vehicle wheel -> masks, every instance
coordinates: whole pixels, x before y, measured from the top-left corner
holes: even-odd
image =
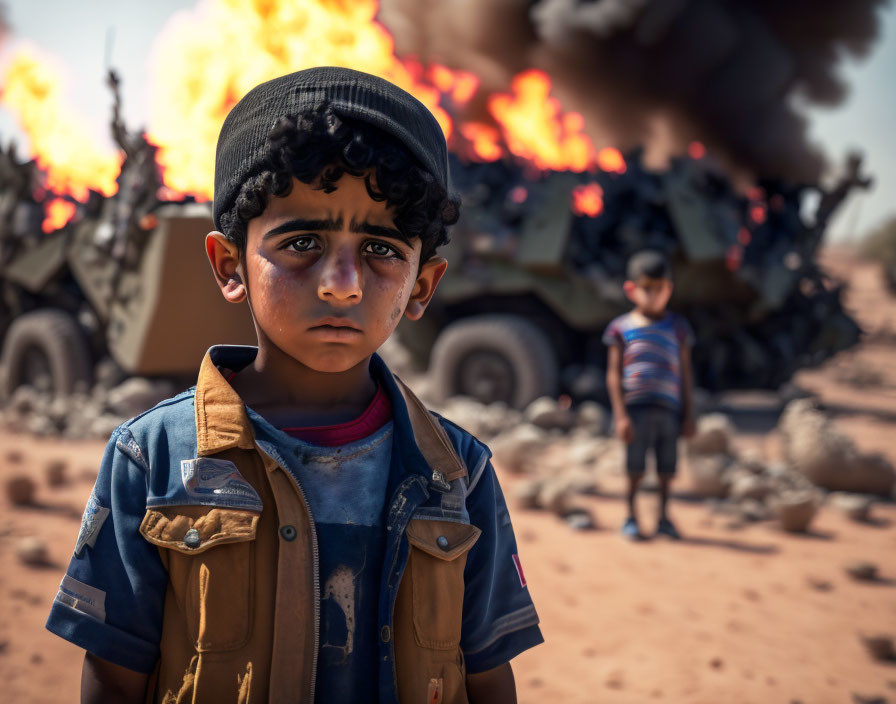
[[[494,314],[464,319],[450,324],[440,333],[432,349],[430,369],[435,395],[442,400],[455,395],[472,397],[484,403],[501,401],[520,410],[536,398],[556,393],[558,371],[556,356],[545,333],[534,324],[518,316]]]
[[[65,311],[56,309],[44,309],[24,314],[18,317],[10,324],[3,343],[0,371],[0,392],[7,398],[18,386],[29,385],[61,395],[72,393],[80,381],[89,386],[91,378],[90,352],[82,332],[74,318]]]

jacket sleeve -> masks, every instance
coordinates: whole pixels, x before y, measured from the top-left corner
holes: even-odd
[[[163,607],[168,577],[157,549],[140,535],[139,528],[145,512],[148,467],[142,453],[127,428],[120,426],[113,434],[105,450],[96,483],[87,504],[71,561],[54,600],[46,626],[50,631],[106,660],[130,669],[146,673],[152,672],[158,657]]]
[[[527,586],[506,504],[498,481],[486,451],[483,460],[470,477],[467,505],[471,523],[483,532],[469,553],[465,570],[465,587],[461,644],[468,672],[474,673],[486,671],[509,661],[517,655],[544,641],[538,625],[539,620]]]

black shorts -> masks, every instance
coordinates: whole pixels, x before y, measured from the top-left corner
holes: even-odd
[[[627,474],[637,476],[645,473],[647,453],[651,447],[655,452],[657,474],[674,475],[676,471],[677,451],[677,442],[681,428],[681,414],[677,411],[660,405],[637,405],[626,408],[634,430],[634,439],[626,448],[626,466]]]

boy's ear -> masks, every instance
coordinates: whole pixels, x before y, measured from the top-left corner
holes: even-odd
[[[635,302],[633,296],[635,291],[637,287],[636,283],[630,280],[626,280],[623,284],[623,289],[626,296],[630,301]]]
[[[214,231],[208,234],[205,241],[206,252],[218,284],[226,300],[233,303],[239,303],[246,299],[246,287],[238,270],[240,261],[239,250],[238,246],[229,240],[220,232]]]
[[[419,320],[425,311],[433,295],[440,280],[446,271],[448,264],[446,259],[434,256],[429,259],[421,266],[404,314],[409,320]]]

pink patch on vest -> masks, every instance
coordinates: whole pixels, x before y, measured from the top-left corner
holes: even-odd
[[[520,560],[517,554],[512,554],[512,558],[520,581],[521,587],[526,587],[527,582],[522,568]]]

